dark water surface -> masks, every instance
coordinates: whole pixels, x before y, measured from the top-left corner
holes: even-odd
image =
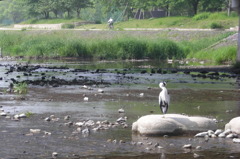
[[[218,158],[240,158],[240,144],[236,144],[230,139],[211,138],[207,141],[203,138],[194,138],[194,134],[189,134],[181,136],[157,137],[148,137],[140,136],[131,132],[131,124],[143,115],[154,114],[160,114],[158,103],[158,95],[160,91],[158,84],[161,81],[167,81],[167,87],[171,96],[171,104],[168,113],[175,113],[198,116],[204,116],[217,119],[219,128],[224,129],[225,124],[231,119],[240,115],[240,105],[239,88],[236,82],[236,76],[228,72],[219,72],[220,75],[225,74],[230,76],[219,76],[218,78],[200,77],[192,76],[200,73],[194,72],[187,73],[181,72],[173,73],[167,69],[162,69],[167,72],[157,73],[151,73],[152,69],[157,70],[160,68],[171,68],[172,64],[157,63],[144,61],[138,62],[91,62],[87,61],[75,62],[61,62],[58,63],[50,62],[39,63],[42,67],[31,72],[32,76],[24,76],[22,72],[15,71],[5,74],[9,69],[9,63],[3,63],[0,67],[0,75],[2,79],[0,82],[2,93],[0,96],[0,104],[1,108],[11,116],[22,113],[33,113],[30,117],[19,121],[13,121],[4,117],[0,117],[0,158],[51,158],[53,152],[58,152],[58,158],[75,158],[138,159],[159,159],[192,158],[203,158],[207,159]],[[47,79],[53,77],[68,80],[78,79],[79,77],[90,79],[94,81],[104,81],[110,84],[89,85],[92,89],[83,89],[81,85],[59,85],[57,88],[50,85],[38,86],[40,85],[29,85],[29,90],[22,100],[21,95],[9,94],[4,91],[13,77],[19,81],[42,79],[42,72]],[[82,121],[93,120],[94,122],[107,120],[113,124],[121,117],[127,117],[127,126],[119,126],[95,132],[90,129],[90,135],[75,134],[77,126],[65,126],[70,120],[74,123]],[[51,114],[60,119],[55,122],[47,122],[43,119],[50,116]],[[41,133],[32,135],[29,131],[31,129],[41,129]],[[193,148],[188,150],[181,147],[186,144],[191,144]],[[87,69],[87,72],[73,72],[74,69]],[[63,120],[66,115],[71,116],[69,121]],[[120,108],[124,109],[125,113],[117,113]],[[44,66],[57,66],[54,70]],[[107,69],[103,71],[96,73],[96,69]],[[98,93],[98,89],[104,90],[104,93]],[[44,131],[51,132],[51,135],[46,135]],[[90,100],[84,101],[86,95]],[[60,66],[66,67],[59,70]],[[145,95],[140,96],[141,92]]]

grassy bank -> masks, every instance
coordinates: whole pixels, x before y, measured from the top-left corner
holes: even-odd
[[[208,28],[217,29],[229,29],[230,27],[234,27],[238,25],[238,15],[234,12],[233,11],[229,17],[226,12],[219,12],[211,13],[203,12],[205,13],[200,13],[196,15],[193,17],[186,17],[182,16],[178,17],[168,17],[156,18],[137,20],[139,19],[130,19],[127,21],[119,22],[115,22],[114,24],[115,30],[122,30],[125,28],[193,28],[210,29]],[[75,18],[69,19],[63,19],[58,18],[54,19],[31,19],[21,23],[24,24],[54,24],[61,23],[70,24],[76,22],[83,22],[83,20]],[[100,22],[97,23],[99,24],[90,24],[82,25],[75,28],[88,29],[108,29],[107,20],[108,22],[107,18],[106,21]]]
[[[201,60],[211,61],[218,65],[220,64],[229,63],[234,63],[235,59],[236,61],[236,57],[237,47],[235,46],[229,46],[225,47],[221,47],[216,49],[202,50],[194,54],[192,53],[187,56],[189,58],[193,58]]]
[[[67,34],[63,32],[54,32],[47,34],[28,34],[25,32],[0,32],[1,39],[0,40],[0,45],[4,51],[4,55],[17,56],[23,56],[28,57],[32,56],[39,57],[78,57],[85,58],[108,59],[134,59],[153,58],[151,59],[183,58],[184,56],[183,50],[174,42],[170,40],[160,39],[140,39],[132,37],[126,36],[115,37],[106,39],[99,39],[94,38],[88,39]]]
[[[35,31],[0,31],[0,47],[2,48],[4,55],[32,57],[78,57],[83,58],[106,59],[141,59],[145,58],[162,60],[169,59],[195,58],[203,60],[211,60],[218,64],[221,64],[228,61],[235,61],[235,56],[236,46],[230,46],[218,49],[205,49],[233,34],[233,32],[226,32],[212,33],[212,36],[205,36],[201,37],[197,34],[190,38],[189,34],[187,35],[185,40],[180,40],[174,36],[179,36],[184,37],[180,34],[187,34],[182,32],[178,33],[174,31],[156,32],[155,37],[151,36],[143,36],[150,34],[147,32],[140,36],[134,32],[120,32],[116,35],[111,31],[94,32],[95,36],[90,35],[94,33],[89,31],[82,32],[84,31],[75,32],[77,31],[53,31],[49,32]],[[133,35],[129,34],[133,33]]]
[[[221,29],[229,29],[230,27],[234,27],[238,25],[238,17],[236,13],[232,13],[232,15],[227,17],[227,13],[223,12],[217,12],[215,13],[202,13],[198,14],[193,17],[170,17],[156,18],[139,20],[135,19],[130,19],[129,21],[119,22],[118,22],[114,24],[115,28],[120,30],[126,28],[198,28],[205,29],[209,28],[216,29],[216,28]],[[107,29],[107,21],[105,24],[103,21],[103,24],[98,24],[84,25],[77,28],[94,29]]]

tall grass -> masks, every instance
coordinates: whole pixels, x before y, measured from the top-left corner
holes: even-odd
[[[189,58],[191,58],[195,56],[194,54],[204,49],[206,49],[211,46],[224,39],[233,34],[233,32],[228,32],[215,36],[208,38],[201,38],[197,40],[189,41],[183,41],[180,43],[184,50],[186,56],[187,54]]]
[[[0,45],[3,49],[5,54],[16,56],[23,56],[27,57],[31,56],[40,57],[81,57],[85,58],[108,59],[140,59],[147,58],[156,59],[177,58],[183,58],[184,56],[182,49],[174,42],[169,40],[159,39],[139,39],[134,37],[126,36],[104,39],[99,38],[85,39],[77,36],[65,35],[61,33],[36,35],[32,34],[26,34],[19,32],[5,34],[5,33],[0,32],[0,36],[3,37],[0,41]]]
[[[221,47],[216,49],[200,51],[195,54],[194,57],[200,60],[210,60],[214,62],[214,63],[218,65],[220,64],[224,64],[226,62],[232,62],[236,60],[236,56],[237,48],[236,46],[229,46],[227,47]]]
[[[210,59],[218,64],[222,63],[226,61],[231,61],[235,59],[236,48],[232,47],[227,47],[224,49],[215,50],[211,49],[216,43],[233,34],[231,32],[215,35],[214,37],[202,38],[198,40],[175,42],[171,40],[165,39],[147,37],[145,38],[140,38],[126,35],[118,36],[113,36],[109,38],[100,38],[102,37],[94,38],[84,38],[73,32],[55,32],[40,34],[35,34],[28,31],[17,31],[15,32],[0,32],[0,46],[3,50],[4,55],[34,57],[78,57],[82,58],[109,59],[141,59],[146,58],[163,60],[166,59],[179,59],[186,58]]]

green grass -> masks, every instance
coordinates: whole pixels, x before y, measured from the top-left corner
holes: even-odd
[[[201,60],[208,60],[212,61],[217,65],[218,65],[231,62],[231,63],[236,60],[236,56],[237,48],[236,46],[230,46],[226,47],[221,47],[216,49],[212,49],[200,51],[194,54],[195,55],[190,55],[187,57],[191,58],[195,58]]]
[[[132,28],[203,28],[201,29],[211,28],[211,27],[213,23],[218,24],[222,26],[222,28],[228,29],[228,28],[237,26],[238,24],[238,17],[237,15],[233,13],[229,18],[225,12],[208,13],[204,12],[197,15],[193,17],[170,17],[156,18],[139,20],[135,19],[130,19],[129,21],[119,22],[115,23],[114,25],[115,29]],[[103,24],[96,24],[86,25],[78,27],[78,28],[91,29],[107,29],[107,23]]]
[[[154,59],[156,58],[161,59],[172,58],[174,57],[179,58],[183,58],[184,55],[182,50],[176,42],[170,40],[160,39],[139,39],[135,37],[131,37],[126,35],[104,39],[94,38],[86,39],[76,35],[72,32],[68,32],[69,34],[62,32],[54,32],[46,34],[27,34],[31,32],[25,31],[21,31],[19,32],[0,32],[1,39],[0,40],[0,46],[2,46],[5,55],[18,56],[33,57],[78,57],[85,58],[108,59],[142,59],[147,57]]]
[[[19,84],[14,84],[14,92],[20,94],[26,94],[28,91],[28,87],[27,83],[17,83]]]
[[[182,46],[185,50],[185,51],[189,56],[190,57],[192,56],[193,57],[195,53],[204,49],[206,49],[216,43],[224,39],[233,34],[235,33],[233,32],[225,32],[227,33],[223,33],[212,37],[203,38],[205,37],[202,38],[189,41],[184,41],[180,42]]]
[[[80,22],[84,21],[83,20],[75,18],[65,19],[59,18],[55,18],[57,19],[31,19],[23,22],[20,24],[52,24],[67,23]]]
[[[124,34],[122,35],[107,37],[100,37],[96,38],[87,36],[88,38],[80,36],[71,31],[56,31],[40,34],[35,34],[30,31],[5,31],[0,33],[1,38],[0,41],[0,45],[4,51],[4,55],[31,57],[78,57],[83,58],[106,59],[141,59],[146,58],[163,60],[168,59],[196,58],[202,60],[211,60],[218,64],[228,61],[234,61],[235,59],[234,53],[235,51],[234,47],[228,47],[215,50],[210,48],[212,46],[220,41],[233,34],[233,32],[220,32],[219,34],[215,34],[211,36],[202,37],[194,38],[182,41],[174,41],[167,38],[167,35],[157,36],[154,38],[146,36],[143,38],[136,37]],[[165,34],[171,34],[170,31]]]

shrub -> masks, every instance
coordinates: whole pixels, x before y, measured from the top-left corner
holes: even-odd
[[[184,54],[183,49],[176,44],[176,43],[169,40],[167,40],[159,39],[159,40],[154,42],[154,41],[148,43],[148,57],[152,59],[156,59],[154,58],[161,59],[165,59],[170,58],[168,59],[177,58],[181,58],[185,57]]]
[[[214,22],[212,24],[211,22],[210,28],[213,29],[223,29],[224,28],[221,24]]]
[[[193,58],[196,58],[202,60],[210,60],[214,62],[216,64],[224,64],[226,62],[231,62],[235,61],[236,57],[236,53],[237,49],[236,46],[230,46],[226,47],[222,47],[217,49],[206,50],[204,51],[200,51],[195,54],[194,54]]]
[[[14,92],[20,94],[26,94],[28,91],[28,87],[27,83],[17,83],[19,84],[14,84]]]
[[[203,20],[209,18],[210,14],[211,13],[205,12],[198,14],[193,17],[193,20],[198,21],[199,20]]]
[[[210,28],[213,29],[223,29],[224,28],[221,24],[214,22],[212,24],[211,22]]]
[[[62,25],[62,29],[71,29],[75,28],[75,25],[71,23],[67,23]]]

